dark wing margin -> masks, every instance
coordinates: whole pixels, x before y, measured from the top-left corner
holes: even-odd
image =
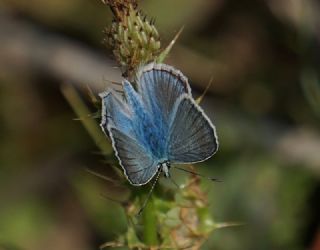
[[[171,125],[169,131],[168,149],[169,159],[172,163],[194,163],[203,161],[211,157],[218,149],[218,142],[214,125],[211,122],[200,107],[190,96],[184,95],[176,102],[175,111],[172,115],[171,120]]]
[[[109,126],[108,130],[112,141],[112,145],[114,149],[120,164],[124,170],[126,176],[131,184],[139,186],[148,183],[154,176],[157,172],[159,167],[156,161],[152,157],[150,153],[145,150],[143,146],[140,145],[138,141],[123,133],[117,129]]]

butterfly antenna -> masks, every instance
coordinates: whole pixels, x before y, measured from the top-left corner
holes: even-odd
[[[172,179],[170,175],[169,174],[169,178],[172,183],[179,189],[180,189],[180,187],[173,178]]]
[[[208,177],[192,171],[184,169],[185,168],[179,168],[181,167],[174,166],[174,168],[175,168],[182,171],[195,175],[199,176],[203,178],[205,178],[212,181],[218,182],[222,182],[222,181],[216,178]]]
[[[150,198],[153,191],[158,180],[161,173],[161,170],[159,169],[156,177],[148,194],[144,202],[137,215],[138,216],[140,216],[143,211],[145,208]]]

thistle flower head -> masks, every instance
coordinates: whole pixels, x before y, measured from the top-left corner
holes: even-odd
[[[105,31],[106,34],[105,43],[113,49],[113,53],[117,60],[123,68],[124,74],[126,77],[130,78],[139,66],[154,60],[160,52],[161,47],[159,34],[154,25],[154,20],[149,20],[142,12],[137,9],[137,0],[104,0],[105,3],[109,5],[114,15],[113,23]]]
[[[130,7],[131,6],[136,9],[138,4],[136,0],[102,0],[103,3],[109,6],[114,16],[117,20],[121,22],[124,18],[124,17],[128,15]]]

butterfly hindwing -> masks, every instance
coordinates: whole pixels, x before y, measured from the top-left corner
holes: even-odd
[[[125,174],[130,182],[134,185],[142,185],[147,183],[157,172],[158,168],[158,164],[153,158],[151,154],[136,140],[128,136],[115,128],[110,127],[109,132],[111,136],[112,142],[113,147],[116,153],[116,155],[120,163],[124,170]]]
[[[169,131],[168,148],[169,160],[173,163],[193,163],[203,161],[209,158],[217,151],[218,145],[215,129],[209,119],[202,110],[191,97],[187,95],[182,95],[177,101],[175,105],[175,110],[172,114]]]

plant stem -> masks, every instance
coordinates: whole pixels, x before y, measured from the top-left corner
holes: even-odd
[[[143,230],[143,234],[144,238],[143,240],[146,245],[150,246],[154,246],[158,245],[157,230],[157,221],[155,208],[154,203],[154,199],[152,198],[151,197],[143,212],[143,226],[144,224]],[[142,196],[143,199],[146,196]]]
[[[64,96],[74,111],[77,115],[87,131],[103,154],[108,155],[112,153],[112,148],[110,144],[105,138],[107,137],[104,135],[99,127],[95,121],[89,116],[90,112],[89,110],[80,97],[72,85],[69,85],[65,84],[61,86],[61,90]]]

